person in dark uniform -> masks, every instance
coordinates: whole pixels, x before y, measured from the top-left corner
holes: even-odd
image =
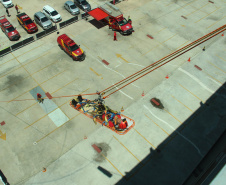
[[[6,8],[6,12],[8,17],[10,16],[9,13],[8,8]]]

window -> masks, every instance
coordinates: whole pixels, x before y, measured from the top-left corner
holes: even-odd
[[[122,26],[128,23],[126,19],[124,17],[124,19],[118,22],[120,26]]]
[[[89,3],[86,1],[82,1],[81,4],[83,5],[87,5]]]
[[[70,46],[71,51],[75,51],[75,50],[79,49],[79,46],[76,44],[72,46]]]
[[[8,28],[6,30],[7,32],[11,32],[15,30],[15,28],[13,27]]]
[[[52,13],[51,11],[51,15],[54,16],[58,15],[58,13],[55,9]]]
[[[26,24],[24,25],[28,25],[32,23],[33,23],[31,19],[28,20],[24,22]]]
[[[76,9],[76,6],[75,5],[71,5],[70,8],[72,9]]]
[[[41,22],[44,22],[48,21],[47,17],[43,17],[41,20]]]

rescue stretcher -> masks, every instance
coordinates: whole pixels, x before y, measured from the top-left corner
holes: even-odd
[[[78,102],[76,106],[74,105],[73,104],[71,100],[70,102],[70,106],[81,113],[90,118],[94,120],[94,122],[97,122],[103,126],[104,126],[120,135],[124,135],[125,134],[135,126],[135,121],[132,119],[124,115],[119,112],[117,115],[120,115],[122,120],[123,119],[126,118],[128,125],[126,129],[122,130],[117,129],[114,127],[109,127],[109,125],[100,117],[102,116],[96,116],[93,114],[94,110],[93,106],[89,104],[90,100],[86,99],[83,99],[82,102]]]

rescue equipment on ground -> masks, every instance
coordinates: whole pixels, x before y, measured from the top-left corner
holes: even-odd
[[[93,119],[94,123],[97,124],[97,122],[110,129],[120,135],[124,135],[125,134],[135,126],[135,121],[130,118],[126,116],[121,114],[120,112],[112,110],[112,109],[105,105],[104,98],[103,96],[103,99],[101,95],[102,94],[98,93],[98,98],[94,100],[83,99],[81,95],[78,96],[77,99],[73,99],[70,103],[71,107],[72,107],[85,115],[90,118]]]

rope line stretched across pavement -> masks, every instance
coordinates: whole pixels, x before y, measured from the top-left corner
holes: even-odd
[[[176,58],[192,49],[206,41],[212,38],[226,30],[226,25],[223,25],[223,26],[217,29],[198,39],[189,44],[174,52],[168,55],[154,63],[127,77],[113,85],[99,92],[101,95],[105,95],[105,98],[107,98],[111,95],[125,87],[155,70],[166,64]],[[51,99],[55,98],[74,97],[79,95],[83,96],[92,95],[96,95],[99,93],[91,93],[89,94],[85,94],[71,95],[63,96],[51,97]],[[35,99],[22,99],[20,100],[0,101],[1,102],[24,101],[31,100],[37,100]],[[116,89],[115,91],[111,92],[110,91],[114,90],[117,87],[122,86],[120,85],[124,85],[121,87]],[[110,93],[111,94],[106,95],[109,91]],[[49,97],[46,97],[42,99],[46,99]],[[129,82],[126,84],[124,83]]]

